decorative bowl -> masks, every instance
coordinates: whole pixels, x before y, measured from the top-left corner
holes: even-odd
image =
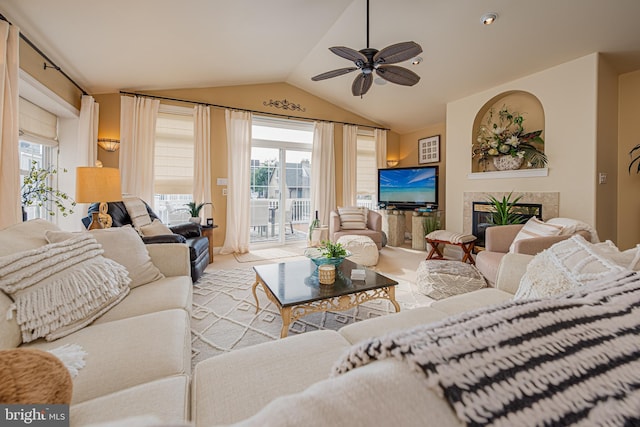
[[[350,251],[345,251],[348,253],[343,257],[328,258],[322,255],[321,249],[315,248],[308,248],[304,254],[307,257],[318,266],[326,264],[332,264],[337,268],[344,260],[348,256],[352,255]]]

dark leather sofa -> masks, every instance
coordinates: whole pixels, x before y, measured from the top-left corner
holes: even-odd
[[[186,223],[168,227],[175,234],[169,235],[147,236],[141,237],[146,244],[159,243],[185,243],[189,246],[190,254],[191,273],[192,281],[196,282],[201,276],[209,262],[209,242],[207,237],[202,235],[200,225],[193,223]],[[108,213],[112,218],[112,227],[119,227],[133,224],[123,202],[110,202],[108,205]],[[90,215],[82,219],[83,224],[88,227],[91,221],[91,213],[99,211],[99,203],[95,203],[89,206],[88,213]],[[159,218],[144,201],[148,213],[152,221]]]

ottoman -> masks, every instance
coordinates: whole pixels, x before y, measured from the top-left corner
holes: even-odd
[[[459,261],[441,260],[427,260],[421,262],[418,268],[416,282],[418,290],[425,295],[436,300],[472,291],[483,288],[487,286],[484,278],[477,268],[473,265]]]
[[[343,245],[346,249],[352,253],[348,260],[364,266],[373,266],[377,264],[379,255],[377,246],[373,240],[368,236],[352,235],[346,235],[340,237],[337,242]]]

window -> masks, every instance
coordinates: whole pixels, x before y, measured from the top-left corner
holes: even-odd
[[[19,127],[20,131],[19,146],[20,181],[21,184],[33,165],[38,168],[55,168],[57,164],[58,143],[57,134],[58,120],[57,116],[22,98],[19,98]],[[50,205],[46,206],[29,206],[24,208],[29,219],[41,218],[50,219],[49,211],[54,207]],[[48,184],[55,188],[58,182],[51,182]]]
[[[377,167],[375,141],[372,134],[359,132],[357,138],[356,186],[356,195],[357,205],[373,209],[377,207]]]
[[[156,135],[154,161],[154,185],[155,189],[154,210],[160,217],[162,222],[169,225],[184,222],[188,219],[189,214],[183,205],[193,200],[194,158],[194,123],[191,109],[177,108],[170,109],[161,106],[156,125]]]

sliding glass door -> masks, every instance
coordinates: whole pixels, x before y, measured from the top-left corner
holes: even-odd
[[[311,141],[312,130],[297,131],[293,136],[287,130],[286,126],[292,126],[292,121],[266,119],[257,123],[254,119],[251,162],[250,243],[255,244],[261,243],[280,244],[306,240],[310,214]]]

